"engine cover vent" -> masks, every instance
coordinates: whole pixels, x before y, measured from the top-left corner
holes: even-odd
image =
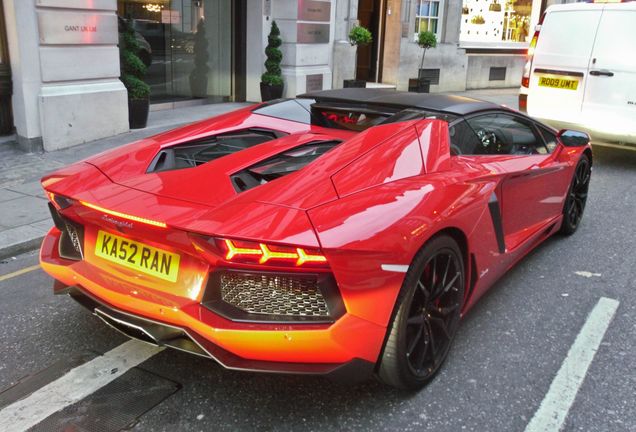
[[[151,173],[196,167],[200,165],[260,144],[285,136],[282,132],[272,130],[256,128],[230,132],[183,143],[163,149],[156,155],[146,172]]]

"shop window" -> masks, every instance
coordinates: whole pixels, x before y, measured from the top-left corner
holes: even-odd
[[[417,0],[416,4],[415,19],[415,40],[417,40],[418,33],[422,31],[430,31],[436,34],[439,41],[440,38],[442,23],[441,22],[442,16],[443,0]]]
[[[131,20],[137,41],[141,46],[140,57],[147,66],[147,71],[144,80],[151,88],[150,98],[152,103],[175,102],[191,99],[200,99],[209,102],[225,102],[232,98],[233,62],[233,36],[235,21],[232,0],[117,0],[117,10],[121,24],[124,18]]]
[[[465,46],[488,47],[498,47],[505,48],[517,46],[527,46],[533,34],[533,28],[539,18],[542,0],[463,0],[460,33],[460,43]]]

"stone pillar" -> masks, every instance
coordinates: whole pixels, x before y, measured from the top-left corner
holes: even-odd
[[[332,80],[333,50],[334,29],[332,24],[334,20],[335,10],[332,0],[273,0],[272,9],[272,19],[276,20],[281,30],[283,59],[282,65],[283,75],[285,82],[285,97],[292,97],[304,93],[308,90],[317,90],[330,89]]]
[[[264,51],[267,41],[266,28],[269,33],[269,15],[271,12],[271,0],[252,0],[248,2],[246,10],[247,15],[246,20],[246,84],[246,101],[257,102],[261,100],[260,91],[260,77],[264,70],[264,64],[265,58]]]
[[[358,0],[338,0],[335,5],[334,32],[333,61],[333,73],[332,88],[342,88],[344,80],[351,79],[355,79],[355,61],[356,47],[351,46],[348,39],[348,35],[351,28],[358,23],[357,16],[358,4]]]
[[[51,151],[128,131],[127,108],[127,93],[119,78],[118,29],[115,0],[4,0],[14,85],[13,104],[16,130],[19,144],[26,151],[42,150]]]
[[[276,20],[281,31],[283,59],[281,67],[285,84],[285,97],[292,97],[307,91],[307,83],[314,89],[332,89],[332,69],[340,70],[340,65],[333,65],[336,6],[351,3],[352,17],[356,16],[357,0],[249,0],[247,11],[246,95],[247,101],[260,101],[260,77],[264,70],[265,56],[264,52],[272,20]],[[343,55],[340,63],[353,70],[353,56]],[[310,43],[312,37],[318,41]],[[349,27],[345,24],[346,34]],[[328,9],[328,16],[324,15]]]

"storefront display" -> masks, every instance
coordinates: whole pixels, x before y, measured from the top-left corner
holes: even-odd
[[[149,64],[146,79],[151,88],[151,102],[176,101],[197,98],[204,98],[219,102],[229,100],[232,95],[233,8],[231,0],[118,0],[118,14],[122,17],[133,20],[133,26],[143,47],[147,47],[151,58],[145,62]]]
[[[480,46],[497,48],[498,47],[504,48],[527,45],[532,35],[532,30],[538,19],[541,6],[541,0],[463,0],[460,35],[460,44],[467,46]]]

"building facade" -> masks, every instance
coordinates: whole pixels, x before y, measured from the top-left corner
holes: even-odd
[[[418,31],[432,31],[438,40],[437,48],[427,50],[424,61],[422,75],[430,80],[432,92],[460,91],[483,88],[514,87],[519,86],[528,46],[541,15],[550,4],[571,2],[575,0],[358,0],[357,15],[361,24],[369,24],[375,37],[374,43],[366,50],[371,52],[358,57],[357,75],[371,80],[394,85],[400,90],[406,90],[420,74],[419,70],[423,51],[416,43]]]
[[[151,89],[151,110],[206,103],[260,100],[260,77],[264,70],[265,48],[272,21],[276,20],[281,31],[285,96],[290,97],[309,91],[342,87],[343,80],[356,78],[404,90],[408,89],[410,80],[417,77],[422,52],[415,42],[418,30],[430,30],[437,34],[438,46],[427,52],[422,73],[430,78],[432,91],[455,91],[491,87],[511,87],[519,85],[526,49],[540,15],[552,0],[0,0],[0,117],[12,121],[20,148],[28,151],[55,150],[128,131],[128,94],[119,79],[118,31],[124,18],[130,20],[141,46],[140,57],[148,66],[146,81]],[[348,31],[359,22],[373,32],[373,43],[356,51],[348,42]],[[193,80],[194,62],[206,64],[207,76]]]

